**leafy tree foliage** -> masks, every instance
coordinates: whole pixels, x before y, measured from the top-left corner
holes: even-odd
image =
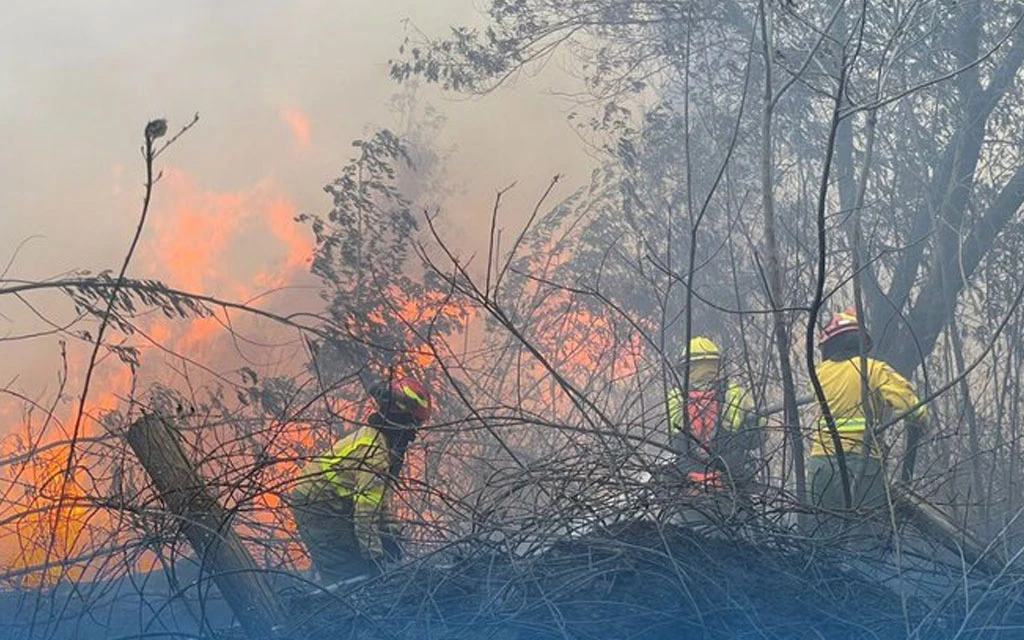
[[[431,280],[416,249],[420,230],[414,203],[402,188],[428,185],[430,180],[419,177],[406,141],[385,128],[368,139],[352,143],[358,153],[325,190],[333,199],[333,206],[325,216],[305,214],[298,219],[309,224],[316,237],[316,247],[312,271],[322,279],[328,308],[330,340],[313,343],[318,373],[329,387],[356,376],[366,384],[368,376],[397,368],[422,369],[432,356],[427,345],[429,334],[445,335],[460,322],[464,314],[452,304],[437,278]]]

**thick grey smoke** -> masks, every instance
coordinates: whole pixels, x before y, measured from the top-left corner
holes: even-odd
[[[152,117],[168,117],[172,132],[198,111],[202,120],[164,160],[169,176],[157,194],[151,223],[131,273],[166,278],[170,284],[230,297],[260,289],[260,282],[229,283],[273,269],[288,260],[287,232],[264,220],[269,200],[287,203],[295,212],[327,210],[330,202],[320,189],[351,155],[350,141],[365,134],[371,126],[393,124],[387,101],[399,89],[388,79],[387,64],[404,38],[406,17],[427,35],[444,33],[448,25],[472,22],[475,3],[468,0],[417,1],[317,0],[287,3],[259,1],[157,3],[121,0],[96,4],[43,2],[10,4],[0,27],[0,120],[4,129],[0,166],[0,259],[4,264],[29,237],[7,277],[46,278],[69,270],[117,268],[134,228],[141,194],[142,170],[138,149],[144,124]],[[591,163],[565,119],[564,104],[543,90],[561,81],[555,68],[480,100],[450,99],[428,90],[423,96],[448,116],[443,142],[454,148],[448,175],[463,188],[449,204],[448,219],[465,251],[483,251],[490,201],[496,189],[519,180],[504,220],[512,229],[553,173],[568,174],[564,193],[586,178]],[[6,341],[0,375],[4,384],[20,375],[17,385],[33,393],[54,375],[56,340]],[[13,301],[0,300],[0,334],[17,335],[40,327],[32,313]],[[189,257],[201,265],[186,278],[170,262],[192,246],[212,243],[222,231],[221,245]],[[204,221],[204,216],[220,216],[229,198],[235,220]],[[55,301],[41,298],[42,309]]]

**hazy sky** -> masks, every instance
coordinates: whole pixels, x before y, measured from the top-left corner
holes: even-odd
[[[162,159],[167,178],[157,192],[151,219],[131,272],[135,276],[160,277],[172,285],[237,299],[275,284],[307,284],[297,257],[310,241],[304,229],[288,221],[297,211],[324,212],[331,204],[322,189],[351,155],[350,140],[394,119],[385,106],[397,87],[387,77],[387,62],[402,42],[406,17],[427,34],[442,34],[448,25],[478,21],[473,0],[193,1],[162,3],[131,0],[7,3],[0,27],[0,119],[4,132],[0,163],[0,263],[6,264],[19,244],[31,237],[6,277],[44,279],[72,269],[117,268],[134,230],[141,194],[142,168],[138,151],[144,124],[152,117],[167,117],[173,131],[198,111],[202,122]],[[424,96],[449,115],[445,142],[456,147],[449,173],[467,188],[448,210],[454,233],[470,250],[482,235],[494,190],[518,179],[520,185],[507,213],[510,226],[555,172],[568,176],[562,195],[587,178],[591,163],[565,119],[566,104],[545,92],[561,73],[556,67],[483,98],[441,97],[432,90]],[[0,388],[19,375],[17,385],[33,394],[57,369],[55,338],[0,343]],[[15,335],[40,326],[29,311],[13,300],[0,300],[0,335]],[[56,309],[51,298],[36,298],[43,309]]]

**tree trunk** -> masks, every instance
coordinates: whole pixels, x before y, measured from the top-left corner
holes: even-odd
[[[806,503],[806,483],[804,459],[804,441],[800,427],[796,391],[789,350],[790,344],[788,325],[783,309],[784,281],[775,229],[774,192],[774,160],[772,140],[772,129],[774,101],[772,74],[773,57],[771,3],[761,2],[761,26],[765,72],[764,102],[762,116],[762,202],[767,250],[768,283],[769,287],[768,296],[772,311],[774,340],[779,359],[779,369],[782,380],[784,409],[784,434],[790,445],[794,464],[796,498],[801,503]]]
[[[203,571],[209,573],[248,636],[255,638],[272,638],[284,620],[284,611],[268,581],[231,527],[228,516],[196,471],[192,468],[179,443],[172,426],[159,417],[148,415],[133,423],[127,431],[126,439],[152,480],[158,493],[168,508],[182,523],[182,531],[194,549]]]

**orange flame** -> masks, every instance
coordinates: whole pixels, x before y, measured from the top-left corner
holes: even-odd
[[[155,239],[140,252],[140,263],[148,263],[146,276],[162,279],[171,286],[199,293],[218,293],[225,288],[247,300],[255,292],[246,282],[261,286],[261,277],[281,287],[305,270],[313,244],[292,221],[296,210],[270,179],[249,189],[235,192],[202,191],[184,172],[166,169],[162,206],[154,214]],[[109,494],[111,479],[97,477],[95,463],[109,461],[110,447],[76,445],[76,470],[65,490],[62,507],[58,508],[64,468],[71,451],[67,445],[77,406],[73,399],[58,405],[52,420],[43,414],[38,420],[7,421],[21,426],[0,444],[0,549],[0,576],[9,571],[25,576],[22,584],[43,585],[62,577],[80,577],[87,566],[62,566],[69,559],[117,539],[119,522],[109,511],[88,505],[86,501]],[[183,322],[143,313],[134,319],[140,336],[120,336],[108,329],[105,341],[137,346],[141,350],[142,372],[157,373],[167,357],[162,349],[151,348],[143,336],[168,350],[196,358],[196,350],[205,350],[204,363],[229,368],[240,360],[230,347],[230,334],[222,328],[226,318],[201,318]],[[131,368],[103,354],[96,368],[79,436],[94,443],[105,435],[97,420],[103,412],[122,409],[135,383]],[[68,348],[68,395],[81,388],[88,344],[71,343]],[[258,519],[281,511],[272,494],[257,500]],[[151,553],[136,557],[136,569],[151,568],[156,560]],[[0,411],[12,416],[13,402],[0,401]],[[277,252],[281,259],[268,267],[266,256]],[[246,320],[231,317],[233,329]],[[202,372],[189,372],[189,384]]]
[[[237,232],[245,213],[243,195],[235,193],[215,194],[198,192],[184,173],[171,169],[166,171],[166,180],[174,203],[168,216],[158,217],[154,225],[157,229],[156,254],[159,261],[155,271],[169,276],[170,282],[189,291],[204,292],[208,281],[220,273],[222,256],[230,239]]]
[[[108,513],[90,505],[92,498],[107,491],[93,466],[97,459],[93,443],[102,432],[96,421],[101,415],[119,405],[131,386],[131,375],[125,366],[113,370],[100,363],[93,374],[99,389],[85,407],[76,446],[72,472],[65,482],[65,471],[71,454],[71,430],[78,404],[73,402],[52,416],[44,416],[38,423],[27,418],[21,427],[0,443],[0,456],[5,461],[0,468],[0,531],[0,566],[24,574],[19,583],[23,586],[51,585],[60,578],[73,579],[82,576],[85,569],[82,564],[68,564],[69,558],[111,540],[113,520]],[[82,375],[72,365],[68,373],[73,377]]]
[[[166,280],[169,285],[204,294],[226,290],[243,299],[254,294],[253,288],[286,286],[307,265],[314,243],[294,222],[295,208],[270,180],[236,192],[212,192],[201,189],[181,171],[167,170],[165,201],[172,203],[155,217],[156,238],[150,248],[150,275]],[[66,490],[64,507],[57,509],[60,474],[70,452],[58,445],[0,479],[0,495],[23,514],[0,529],[0,565],[31,568],[45,561],[47,551],[64,560],[112,536],[111,521],[86,506],[85,499],[107,489],[77,470]],[[308,458],[329,446],[324,430],[318,431],[301,417],[231,441],[238,448],[221,450],[205,470],[221,478],[251,477],[256,454],[244,447],[256,441],[273,464],[261,473],[246,503],[239,531],[262,544],[251,546],[262,562],[283,566],[307,567],[306,553],[294,540],[294,523],[281,498]],[[613,315],[586,307],[569,293],[563,292],[545,296],[540,320],[530,327],[529,336],[560,374],[583,387],[599,371],[608,379],[635,374],[643,355],[637,335],[621,330]],[[382,293],[383,303],[373,312],[352,320],[354,330],[401,326],[410,358],[399,367],[418,374],[438,373],[438,359],[452,355],[447,341],[477,318],[473,307],[435,291],[418,296],[392,288]],[[135,319],[153,341],[192,357],[202,349],[205,363],[228,369],[242,358],[209,351],[212,344],[229,342],[224,326],[235,321],[218,310],[218,317],[179,322],[147,317]],[[119,376],[108,376],[98,381],[100,392],[93,393],[89,413],[121,407],[133,381],[126,366]],[[309,120],[298,110],[282,108],[280,115],[301,148],[311,145]],[[427,501],[399,506],[399,515],[431,523],[439,517]],[[537,385],[544,390],[526,402],[546,407],[566,407],[566,398],[551,386]],[[405,474],[419,480],[427,479],[426,457],[418,450],[410,453]],[[551,376],[536,359],[527,356],[525,376],[537,382]],[[58,565],[33,574],[40,585],[56,579],[64,568]],[[356,405],[332,406],[333,411],[347,418],[355,418]],[[270,249],[278,251],[279,262],[268,269],[264,257]],[[288,374],[297,373],[301,360],[294,359],[282,365]],[[53,429],[44,442],[56,442],[69,435]],[[92,419],[88,434],[102,434]],[[22,436],[31,440],[30,429],[24,426]],[[2,444],[5,455],[14,449]],[[11,514],[0,506],[0,516]],[[557,256],[547,264],[558,264]]]
[[[281,119],[288,127],[292,135],[297,146],[303,149],[311,147],[311,125],[307,116],[300,109],[293,107],[284,107],[279,110],[279,115]]]
[[[0,534],[11,545],[3,544],[7,548],[14,547],[15,555],[7,561],[16,568],[41,567],[39,572],[29,574],[22,582],[22,586],[39,586],[53,583],[67,570],[66,576],[73,579],[81,575],[81,567],[63,567],[59,561],[73,556],[88,540],[83,539],[89,512],[81,503],[86,494],[79,482],[74,478],[65,485],[63,481],[64,464],[69,453],[68,447],[62,447],[38,456],[26,467],[19,482],[24,483],[24,490],[18,501],[24,515],[13,522],[11,527]],[[60,487],[64,487],[64,499],[61,505]]]

